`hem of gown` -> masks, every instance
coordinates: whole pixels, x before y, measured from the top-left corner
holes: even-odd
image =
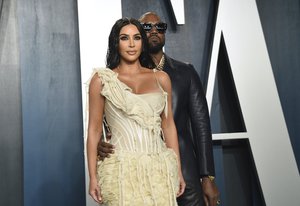
[[[171,149],[167,149],[158,153],[131,152],[127,151],[118,151],[109,158],[107,158],[103,161],[98,162],[98,166],[97,170],[98,176],[98,182],[104,202],[107,206],[112,205],[143,205],[172,206],[177,205],[176,198],[176,194],[179,189],[178,162],[175,152]]]

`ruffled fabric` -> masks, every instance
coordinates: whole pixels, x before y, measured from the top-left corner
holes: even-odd
[[[128,205],[133,206],[173,206],[177,205],[176,200],[176,193],[179,189],[178,165],[177,162],[176,155],[173,150],[167,149],[164,152],[151,154],[128,152],[117,153],[106,159],[98,164],[98,168],[99,184],[101,189],[101,193],[105,204],[115,206],[119,205],[126,206]]]
[[[113,103],[115,107],[125,112],[129,116],[127,117],[134,120],[139,123],[143,127],[151,130],[156,134],[160,132],[161,118],[158,112],[153,110],[153,109],[147,102],[142,100],[140,96],[133,93],[132,89],[118,79],[118,74],[110,69],[106,68],[98,68],[94,70],[92,77],[96,72],[101,79],[103,86],[101,93],[105,98]],[[167,115],[167,93],[163,91],[161,93],[163,97],[164,102],[162,103],[165,114]]]

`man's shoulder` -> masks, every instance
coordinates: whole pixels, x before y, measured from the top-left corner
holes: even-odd
[[[176,59],[172,58],[168,56],[165,56],[168,66],[172,68],[173,69],[180,71],[184,70],[185,71],[189,70],[190,71],[194,70],[194,66],[191,63],[187,62],[180,61]]]
[[[166,55],[165,57],[168,63],[171,63],[175,65],[186,66],[191,66],[191,64],[187,62],[180,61],[171,57],[170,57]]]

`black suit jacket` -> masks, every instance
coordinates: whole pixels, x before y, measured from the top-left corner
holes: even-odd
[[[183,175],[186,180],[195,180],[207,175],[215,175],[214,168],[210,122],[206,98],[203,90],[201,81],[193,66],[194,65],[184,63],[173,59],[165,55],[164,71],[169,75],[172,85],[172,105],[174,116],[174,120],[177,128],[181,159],[182,169]]]

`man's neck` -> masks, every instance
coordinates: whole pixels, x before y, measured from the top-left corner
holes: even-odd
[[[159,52],[155,54],[151,54],[152,60],[154,61],[155,65],[158,65],[159,64],[161,59],[163,55],[164,54],[162,50],[160,51]]]

